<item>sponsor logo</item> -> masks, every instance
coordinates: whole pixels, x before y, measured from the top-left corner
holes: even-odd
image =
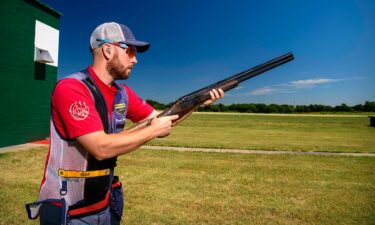
[[[126,110],[126,105],[123,103],[118,103],[120,104],[115,104],[114,107],[116,113],[122,115],[124,115]]]
[[[69,111],[72,117],[76,120],[82,120],[86,119],[89,114],[89,109],[84,101],[83,102],[79,101],[75,101],[75,102],[71,104]]]
[[[125,120],[125,118],[123,117],[119,119],[117,118],[115,118],[116,123],[123,123]]]

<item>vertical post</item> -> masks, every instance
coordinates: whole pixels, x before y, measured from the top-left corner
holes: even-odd
[[[370,126],[375,127],[375,116],[369,116],[370,122]]]

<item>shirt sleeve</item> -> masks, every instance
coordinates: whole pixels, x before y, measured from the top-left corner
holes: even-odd
[[[97,131],[104,130],[99,114],[96,110],[94,100],[91,95],[91,94],[86,86],[78,80],[70,78],[67,78],[60,81],[56,86],[52,96],[52,118],[55,126],[58,131],[64,138],[71,139]]]
[[[128,86],[124,85],[127,92],[128,98],[128,107],[127,118],[134,122],[138,122],[142,120],[147,118],[154,110],[154,108],[147,103],[147,102],[142,99],[131,89]]]

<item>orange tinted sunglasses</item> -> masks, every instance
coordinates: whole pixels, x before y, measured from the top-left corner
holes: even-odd
[[[137,52],[136,48],[134,47],[129,46],[124,43],[119,42],[115,42],[100,38],[99,38],[95,40],[102,42],[104,42],[98,46],[100,46],[105,43],[112,44],[123,49],[126,49],[126,52],[130,58],[134,58],[136,56]]]

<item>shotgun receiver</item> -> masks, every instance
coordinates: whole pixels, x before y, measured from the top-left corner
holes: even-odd
[[[288,53],[257,66],[244,71],[229,77],[225,79],[205,87],[186,95],[181,97],[177,100],[168,108],[158,115],[157,117],[169,116],[174,115],[179,115],[179,118],[173,122],[173,126],[177,125],[180,122],[190,115],[193,111],[207,100],[211,99],[209,92],[213,89],[221,89],[225,92],[234,88],[240,83],[283,64],[288,62],[294,59],[293,53]],[[134,125],[134,126],[126,130],[132,132],[133,131],[144,127],[150,124],[151,120]]]

